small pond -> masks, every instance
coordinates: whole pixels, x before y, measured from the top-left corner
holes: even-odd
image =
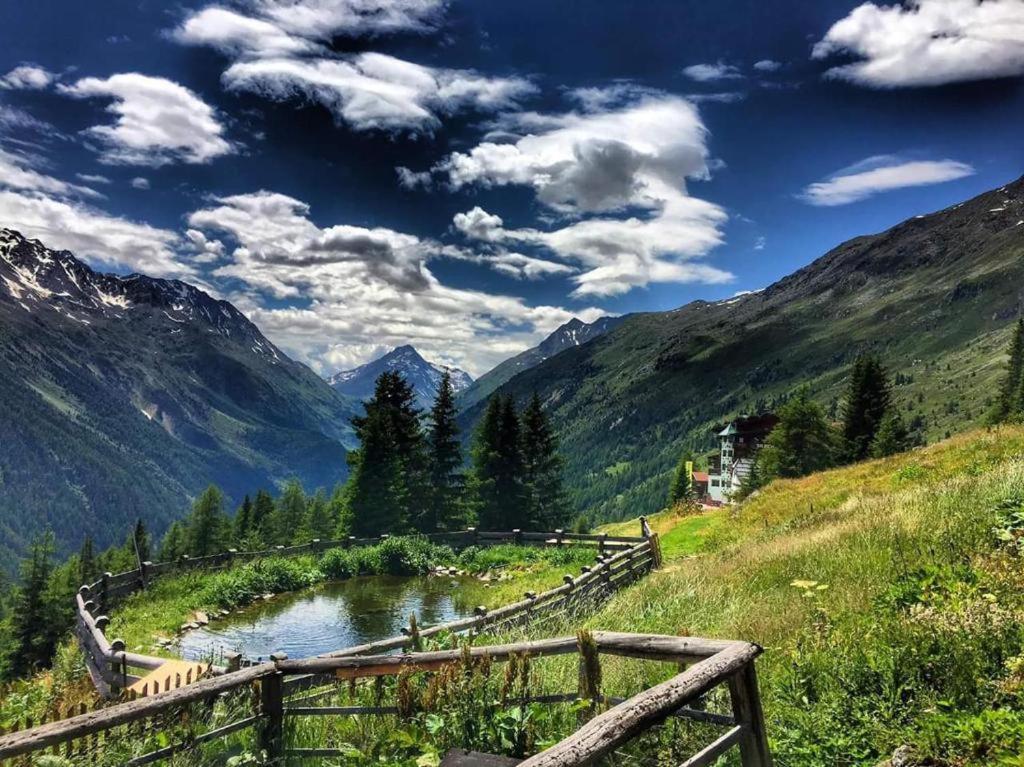
[[[369,576],[324,584],[302,591],[273,597],[182,635],[179,642],[181,657],[188,659],[220,658],[223,653],[237,651],[251,659],[266,658],[273,652],[283,651],[291,658],[308,657],[397,635],[408,622],[409,616],[415,613],[419,626],[426,627],[472,615],[473,607],[463,588],[472,580],[468,578]]]

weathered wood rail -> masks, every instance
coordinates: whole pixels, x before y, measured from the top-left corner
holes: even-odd
[[[552,614],[571,614],[596,606],[618,589],[629,584],[661,564],[657,536],[622,536],[574,534],[558,530],[551,532],[489,532],[472,529],[425,536],[434,542],[459,547],[508,544],[547,546],[589,546],[595,550],[595,562],[577,575],[565,575],[562,585],[537,594],[528,591],[522,600],[493,610],[477,607],[474,616],[422,629],[417,634],[423,638],[442,633],[493,632],[517,623],[527,623]],[[76,597],[76,635],[85,657],[88,670],[96,689],[109,700],[117,697],[123,690],[142,679],[135,671],[151,672],[159,668],[166,659],[127,651],[122,639],[107,639],[105,630],[109,623],[108,613],[119,600],[142,589],[155,578],[196,568],[219,569],[267,557],[322,553],[333,548],[346,548],[377,544],[389,536],[369,539],[315,540],[307,544],[249,552],[232,551],[196,558],[185,556],[176,562],[155,563],[143,562],[137,569],[117,574],[105,573],[97,582],[81,586]],[[327,657],[343,657],[387,652],[407,648],[413,639],[408,631],[398,636],[329,653]],[[209,665],[210,675],[232,673],[254,662],[233,654],[224,666]],[[164,691],[186,680],[166,678],[153,692]],[[316,679],[291,679],[292,687],[316,683]]]
[[[288,700],[289,681],[328,674],[337,679],[371,679],[415,672],[433,673],[447,665],[466,662],[465,650],[401,654],[276,660],[158,694],[0,737],[0,761],[49,751],[74,755],[84,753],[73,744],[83,739],[111,739],[111,733],[157,721],[169,721],[191,705],[204,704],[212,709],[220,697],[247,691],[254,693],[243,697],[257,701],[252,710],[182,741],[125,759],[122,763],[133,766],[153,763],[197,746],[256,727],[256,743],[272,758],[286,764],[290,759],[338,758],[345,752],[332,748],[287,748],[283,736],[287,721],[300,716],[396,716],[397,706],[355,707],[298,705],[306,701]],[[688,718],[725,728],[723,733],[688,758],[680,767],[705,767],[733,748],[738,749],[742,767],[771,767],[772,761],[764,726],[754,664],[762,648],[745,642],[653,635],[595,632],[590,639],[598,655],[671,662],[686,667],[678,674],[610,707],[561,741],[522,762],[525,767],[573,767],[592,764],[626,746],[642,734],[672,717]],[[501,663],[516,657],[540,658],[579,653],[583,664],[584,642],[574,636],[468,649],[471,658]],[[718,686],[727,686],[731,711],[723,715],[688,707]],[[594,696],[581,688],[578,692],[535,697],[531,701],[556,704]],[[104,754],[86,750],[82,764],[104,764]]]

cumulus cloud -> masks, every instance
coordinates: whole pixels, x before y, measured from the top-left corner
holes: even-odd
[[[183,44],[211,47],[225,54],[236,56],[278,56],[323,51],[323,46],[315,42],[289,33],[274,23],[263,19],[250,17],[223,7],[211,6],[200,10],[187,18],[172,33],[173,38]]]
[[[0,78],[0,89],[23,90],[38,90],[46,88],[55,80],[56,76],[51,72],[37,65],[26,64],[16,67]]]
[[[454,153],[434,168],[454,187],[520,185],[532,187],[541,202],[563,215],[581,218],[555,230],[507,229],[499,217],[478,208],[455,216],[454,228],[475,241],[500,245],[527,244],[546,249],[564,261],[584,268],[573,276],[576,297],[617,295],[652,282],[724,282],[733,278],[729,273],[695,261],[721,243],[726,214],[719,206],[687,195],[686,178],[705,179],[710,171],[705,129],[696,107],[685,99],[662,94],[611,111],[546,115],[531,113],[504,118],[501,127],[521,134],[511,143],[484,142],[464,153]]]
[[[32,166],[37,162],[34,158],[0,148],[0,188],[12,189],[44,193],[61,197],[88,197],[97,198],[103,196],[89,187],[73,184],[41,172]]]
[[[829,69],[827,75],[874,88],[935,86],[958,82],[1024,75],[1024,1],[1012,0],[917,0],[903,5],[880,6],[872,2],[862,4],[832,26],[821,41],[814,46],[812,56],[824,60],[838,53],[851,55],[861,60]]]
[[[324,58],[267,58],[236,62],[225,71],[223,80],[228,89],[250,91],[278,101],[298,97],[322,104],[330,110],[338,122],[345,123],[355,130],[412,131],[430,131],[440,124],[439,116],[465,109],[493,111],[509,107],[536,89],[529,81],[521,78],[487,77],[471,71],[427,67],[378,53],[364,53],[344,59]]]
[[[755,71],[769,73],[778,71],[783,67],[783,63],[770,59],[765,59],[755,62],[753,66]]]
[[[176,162],[203,164],[233,151],[233,147],[223,136],[224,130],[215,111],[192,91],[170,80],[133,73],[121,73],[105,79],[85,78],[70,86],[61,86],[61,92],[76,98],[100,98],[113,100],[106,110],[117,117],[113,125],[93,126],[86,133],[101,143],[101,161],[110,164],[144,165],[156,167]]]
[[[446,286],[430,271],[430,260],[466,255],[431,241],[388,229],[336,225],[323,228],[312,222],[308,205],[292,197],[267,191],[253,193],[220,198],[211,206],[191,213],[188,226],[205,236],[218,231],[235,244],[227,262],[214,270],[215,277],[244,284],[248,313],[278,344],[324,370],[334,368],[340,347],[364,348],[412,343],[427,355],[478,372],[537,341],[576,314],[594,320],[602,311],[594,307],[573,311],[551,306],[530,306],[517,297]],[[542,266],[508,258],[509,266],[524,276]],[[281,308],[280,300],[290,300],[294,305]],[[348,359],[342,368],[363,360]]]
[[[208,238],[202,231],[190,228],[186,230],[185,235],[193,251],[192,260],[197,263],[214,263],[224,258],[225,254],[225,247],[220,240]]]
[[[887,155],[868,159],[835,174],[825,180],[814,183],[805,188],[801,196],[809,204],[817,206],[839,206],[859,201],[885,191],[909,187],[937,184],[969,176],[975,172],[973,166],[952,160],[930,161],[903,161]]]
[[[143,177],[135,177],[130,180],[130,186],[135,189],[144,191],[150,189],[151,187],[149,180]]]
[[[0,224],[15,228],[27,237],[39,239],[51,248],[66,249],[98,266],[136,271],[155,276],[188,277],[194,274],[193,270],[180,262],[176,254],[177,236],[174,232],[112,215],[93,207],[73,201],[58,199],[40,192],[23,192],[0,189]]]
[[[743,79],[743,75],[736,66],[720,61],[716,63],[701,63],[688,66],[683,69],[683,74],[694,81],[701,82],[713,82],[727,80]]]

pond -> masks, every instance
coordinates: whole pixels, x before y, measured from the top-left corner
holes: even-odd
[[[179,641],[181,657],[188,659],[219,659],[224,653],[239,652],[251,659],[266,658],[273,652],[286,652],[290,658],[309,657],[398,635],[413,613],[422,628],[472,615],[473,607],[463,589],[472,578],[369,576],[324,584],[299,592],[275,596],[184,634]]]

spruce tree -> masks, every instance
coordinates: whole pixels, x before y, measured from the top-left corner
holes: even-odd
[[[777,477],[798,477],[833,466],[835,462],[836,438],[821,407],[811,400],[808,388],[802,387],[791,400],[778,410],[779,421],[767,438],[758,455],[760,470],[765,482]]]
[[[455,529],[461,521],[464,479],[461,472],[462,456],[457,423],[455,401],[450,372],[444,370],[430,415],[429,450],[429,463],[430,485],[424,512],[418,521],[417,528],[426,533]]]
[[[351,532],[358,537],[376,536],[385,533],[393,534],[406,532],[406,519],[403,505],[400,501],[403,487],[402,470],[392,429],[392,421],[381,408],[368,408],[367,415],[359,421],[360,449],[349,452],[348,457],[351,473],[347,490]]]
[[[57,634],[54,628],[58,623],[58,617],[49,596],[48,589],[53,569],[54,540],[52,532],[47,532],[32,543],[29,554],[21,567],[21,584],[14,599],[10,623],[11,627],[11,641],[6,664],[11,673],[21,676],[47,664],[52,656],[56,645]]]
[[[188,538],[185,524],[181,521],[175,521],[170,525],[163,538],[160,546],[159,559],[163,562],[172,562],[177,560],[183,555],[189,553],[188,548]]]
[[[250,529],[248,533],[248,539],[259,544],[254,548],[258,548],[269,543],[270,527],[276,511],[275,502],[271,494],[263,489],[259,489],[254,500],[250,518]]]
[[[1019,419],[1024,411],[1024,362],[1024,318],[1020,318],[1016,324],[1008,351],[1009,358],[1005,375],[1000,387],[990,418],[993,423],[1001,423],[1013,419]]]
[[[306,520],[307,500],[301,484],[297,479],[291,479],[286,484],[281,496],[276,500],[274,512],[270,519],[270,543],[274,545],[289,545],[300,542],[303,527]]]
[[[222,552],[226,549],[228,524],[223,506],[224,500],[221,491],[214,485],[210,485],[194,502],[192,512],[188,520],[187,543],[189,556],[198,557]]]
[[[245,539],[253,528],[253,504],[248,494],[246,494],[235,515],[233,537],[235,542],[238,543]]]
[[[501,518],[499,478],[501,471],[501,459],[499,447],[499,436],[502,414],[502,401],[500,395],[492,395],[488,401],[487,408],[476,430],[472,450],[472,472],[470,478],[470,494],[477,525],[483,529],[496,530]]]
[[[886,413],[871,446],[870,455],[875,458],[885,457],[905,451],[909,446],[909,437],[908,432],[897,408],[892,407]]]
[[[86,535],[79,553],[78,560],[78,568],[77,579],[79,585],[88,584],[92,584],[96,579],[99,573],[99,569],[96,561],[93,542],[91,536]]]
[[[865,353],[857,358],[851,371],[843,412],[843,437],[846,459],[850,461],[857,461],[869,457],[871,444],[881,424],[882,418],[891,405],[891,394],[887,373],[876,356]]]
[[[684,450],[677,465],[669,490],[668,504],[670,506],[687,501],[692,497],[692,478],[687,469],[687,463],[693,464],[694,459],[692,451]]]
[[[515,526],[543,530],[555,529],[566,523],[570,513],[568,501],[563,486],[564,461],[557,448],[557,439],[536,391],[522,414],[522,481],[525,510],[509,520]]]
[[[132,534],[133,541],[128,542],[133,544],[132,557],[137,552],[139,559],[143,562],[150,561],[152,557],[152,546],[149,534],[141,518],[136,521]]]
[[[337,527],[336,521],[332,518],[327,496],[320,490],[308,500],[306,519],[303,531],[302,542],[314,539],[327,540],[331,539]]]

